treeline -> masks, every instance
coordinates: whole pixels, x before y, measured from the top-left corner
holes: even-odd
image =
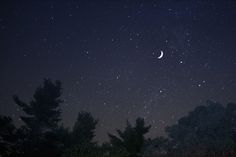
[[[43,85],[38,87],[35,92],[31,101],[27,104],[17,96],[13,97],[15,102],[21,109],[23,114],[20,118],[25,123],[20,127],[16,128],[10,117],[4,116],[0,116],[0,157],[236,157],[236,104],[231,103],[224,106],[220,104],[208,101],[206,106],[200,106],[196,108],[186,116],[180,119],[177,124],[166,128],[168,137],[157,137],[153,139],[147,139],[143,136],[150,130],[151,125],[146,125],[143,118],[137,118],[135,124],[131,125],[128,121],[126,127],[121,130],[116,130],[116,135],[108,133],[109,141],[100,145],[94,140],[96,126],[99,122],[88,112],[79,112],[77,119],[72,129],[65,128],[61,122],[61,115],[60,104],[63,103],[61,98],[62,90],[60,81],[53,82],[49,79],[45,79]]]

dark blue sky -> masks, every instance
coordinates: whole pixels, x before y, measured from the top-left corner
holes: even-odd
[[[162,135],[165,126],[173,124],[182,116],[187,114],[190,110],[199,105],[204,105],[207,99],[223,103],[236,102],[236,6],[236,2],[228,0],[223,1],[189,0],[178,1],[172,0],[135,0],[117,1],[113,0],[91,1],[68,0],[52,1],[33,0],[31,1],[2,1],[0,12],[0,39],[1,43],[0,64],[1,75],[0,80],[0,114],[11,115],[17,123],[18,121],[19,110],[12,100],[12,95],[17,94],[27,101],[31,99],[35,88],[42,83],[44,78],[58,79],[62,81],[64,90],[63,97],[66,102],[62,105],[63,113],[63,121],[66,126],[72,126],[79,110],[89,111],[100,120],[97,131],[97,139],[102,140],[107,138],[106,133],[118,128],[123,128],[126,119],[132,121],[139,116],[145,118],[147,123],[152,124],[152,129],[148,136]],[[165,52],[163,58],[157,59],[161,52]]]

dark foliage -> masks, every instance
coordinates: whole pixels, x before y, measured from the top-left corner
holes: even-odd
[[[29,157],[36,156],[60,156],[60,148],[62,145],[58,139],[56,132],[57,132],[59,127],[58,123],[60,120],[60,116],[61,112],[58,106],[63,102],[60,98],[61,94],[61,84],[58,80],[54,83],[49,79],[45,79],[43,86],[38,87],[35,92],[33,96],[33,100],[28,104],[20,100],[18,96],[14,96],[14,100],[16,104],[20,107],[25,114],[25,116],[21,116],[21,120],[26,124],[20,128],[19,131],[21,135],[20,143],[19,143],[21,150],[19,156],[25,156]]]
[[[158,137],[154,139],[148,139],[145,143],[145,145],[143,149],[144,153],[143,151],[143,157],[162,157],[167,156],[168,152],[170,152],[172,148],[172,143],[169,141],[170,140],[164,137]]]
[[[136,157],[141,156],[141,152],[144,142],[145,142],[144,135],[145,134],[148,132],[151,127],[152,126],[145,126],[144,119],[140,118],[138,118],[134,127],[132,127],[130,123],[127,120],[127,125],[124,131],[122,132],[121,130],[117,130],[117,132],[119,136],[118,137],[114,135],[110,134],[109,133],[110,142],[112,146],[112,150],[111,154],[117,154],[122,153],[119,155],[123,156],[132,157]]]
[[[91,113],[81,111],[83,112],[79,112],[77,119],[77,120],[74,125],[72,133],[73,141],[74,144],[81,145],[87,143],[92,143],[93,139],[95,136],[95,132],[96,126],[98,122],[98,120],[96,120],[92,117]]]
[[[70,147],[64,155],[65,156],[72,157],[70,156],[87,157],[96,155],[94,153],[98,151],[96,145],[96,144],[93,140],[93,139],[95,136],[95,131],[98,120],[96,120],[92,117],[91,113],[81,111],[83,112],[79,112],[77,119],[77,120],[74,125],[72,132],[70,134]]]
[[[15,144],[17,140],[16,135],[16,129],[14,125],[12,123],[12,119],[10,117],[2,116],[0,114],[0,156],[4,157],[9,156],[13,156],[14,154],[12,153],[16,151],[15,147],[16,148]]]
[[[233,156],[236,144],[235,138],[236,118],[236,104],[228,104],[226,108],[217,103],[209,102],[207,106],[201,106],[197,107],[194,111],[190,112],[188,116],[181,118],[178,122],[178,124],[167,128],[167,131],[170,138],[174,143],[174,149],[172,150],[175,154],[179,154],[179,156],[198,156],[196,157],[205,156],[212,156],[216,157],[217,156],[221,157],[228,156],[226,157]]]
[[[22,108],[22,109],[25,113],[28,116],[22,116],[21,118],[26,125],[27,128],[33,132],[41,132],[53,129],[57,127],[58,123],[60,120],[60,116],[61,112],[59,108],[59,105],[63,102],[60,98],[61,94],[61,84],[58,80],[54,83],[49,79],[45,79],[42,88],[41,86],[37,88],[34,95],[33,96],[34,99],[28,104],[22,101],[17,97],[19,96],[14,96],[14,100],[17,105]]]
[[[134,127],[127,120],[127,125],[123,131],[117,129],[117,135],[108,134],[110,141],[101,145],[94,141],[96,126],[98,122],[89,112],[79,112],[76,122],[71,130],[67,129],[60,123],[61,117],[61,112],[59,108],[62,101],[60,97],[62,93],[60,81],[53,82],[45,78],[43,86],[38,87],[33,96],[33,100],[28,104],[22,101],[16,96],[14,96],[14,101],[22,110],[25,115],[20,117],[24,123],[21,127],[17,128],[14,125],[11,118],[6,116],[0,116],[0,157],[190,157],[232,157],[236,156],[236,104],[230,103],[225,106],[214,102],[208,101],[206,106],[198,106],[186,116],[180,119],[177,124],[167,127],[166,130],[168,137],[159,137],[152,139],[145,139],[144,135],[150,130],[151,126],[146,126],[143,118],[137,118]]]

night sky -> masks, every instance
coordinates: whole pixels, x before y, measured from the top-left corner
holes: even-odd
[[[99,121],[96,138],[100,141],[107,140],[107,132],[112,132],[117,128],[122,129],[125,125],[126,118],[132,122],[138,117],[142,117],[153,127],[147,137],[154,137],[158,135],[164,135],[164,128],[168,125],[174,124],[177,120],[199,105],[204,105],[207,100],[217,101],[223,104],[236,101],[236,1],[230,0],[128,0],[83,0],[41,0],[15,1],[5,0],[0,3],[0,72],[0,114],[12,116],[16,123],[20,123],[18,117],[21,113],[12,99],[12,95],[16,94],[27,102],[31,99],[36,87],[43,83],[43,78],[50,78],[54,80],[61,80],[63,84],[63,97],[65,101],[61,106],[64,126],[72,126],[77,116],[78,111],[84,110],[92,113]]]

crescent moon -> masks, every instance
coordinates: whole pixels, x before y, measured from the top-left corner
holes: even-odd
[[[159,57],[157,58],[159,59],[163,58],[164,52],[162,51],[160,51],[161,53]]]

